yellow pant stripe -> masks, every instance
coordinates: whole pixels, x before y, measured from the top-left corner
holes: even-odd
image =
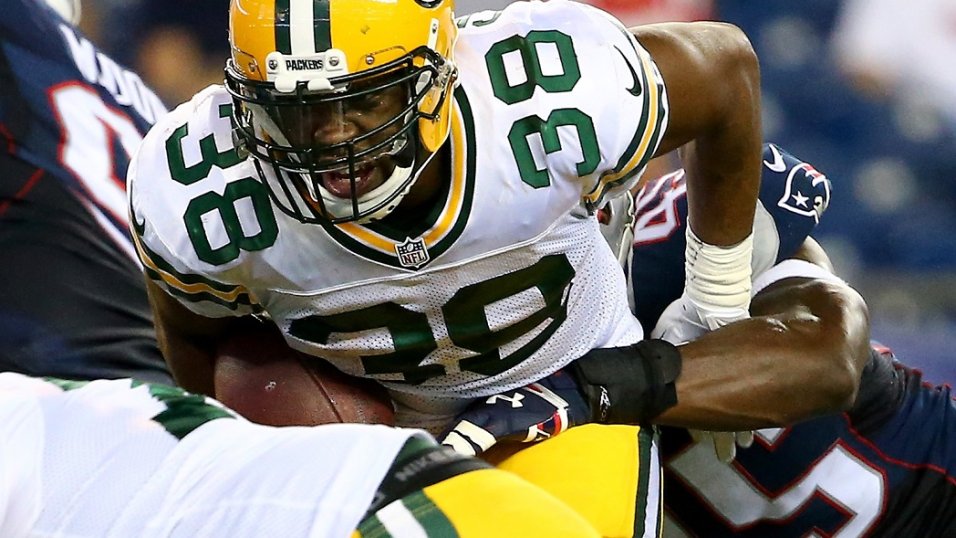
[[[516,538],[546,536],[550,538],[598,538],[596,531],[579,515],[551,495],[510,473],[494,469],[483,469],[454,476],[394,502],[364,520],[356,531],[352,532],[352,538],[398,538],[427,536],[433,538],[476,538],[501,537]]]

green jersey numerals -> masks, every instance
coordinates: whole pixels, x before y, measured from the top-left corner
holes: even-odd
[[[184,185],[190,185],[207,177],[212,167],[227,168],[237,164],[242,161],[236,148],[231,148],[223,152],[219,152],[216,146],[214,135],[210,134],[199,141],[202,160],[197,164],[186,167],[182,144],[189,132],[189,124],[184,124],[177,128],[167,139],[165,144],[170,173],[172,179]],[[220,105],[219,110],[219,118],[224,120],[232,117],[232,105]]]
[[[274,244],[278,236],[278,226],[267,188],[252,177],[245,177],[227,184],[221,195],[211,190],[192,199],[182,217],[190,240],[199,259],[211,265],[223,265],[236,259],[242,251],[255,251],[267,248]],[[219,153],[212,133],[199,141],[202,161],[189,167],[184,162],[183,145],[188,135],[188,123],[175,130],[166,141],[166,152],[171,178],[184,185],[191,185],[207,177],[214,166],[223,169],[239,164],[242,160],[234,147]],[[208,230],[220,226],[226,233],[227,243],[214,245],[210,242]],[[223,121],[231,118],[232,105],[220,105],[219,116]],[[246,201],[252,206],[252,216],[248,212],[240,213],[236,208]],[[241,216],[253,222],[243,223]]]
[[[260,182],[249,176],[228,184],[222,195],[209,191],[191,200],[183,217],[188,235],[199,259],[213,265],[222,265],[237,258],[241,250],[250,251],[262,250],[274,244],[278,235],[278,228],[268,193]],[[217,216],[226,232],[229,242],[215,248],[210,244],[203,222],[204,217],[211,213]],[[257,233],[250,235],[243,229],[236,207],[238,201],[246,198],[250,200],[259,229]]]
[[[460,370],[492,376],[510,369],[528,358],[543,345],[566,319],[568,293],[575,271],[565,255],[551,255],[526,268],[466,286],[456,292],[440,309],[448,336],[453,345],[475,353],[459,362]],[[328,344],[333,333],[350,333],[383,329],[389,333],[393,344],[394,352],[360,357],[368,375],[401,374],[401,379],[410,383],[419,383],[448,373],[444,364],[422,364],[429,354],[439,347],[426,315],[393,302],[389,302],[357,310],[329,315],[314,315],[294,320],[287,332],[294,337],[322,345]],[[536,289],[543,299],[544,306],[524,318],[501,328],[492,329],[486,312],[489,307],[515,296]],[[518,349],[505,356],[501,355],[501,347],[527,335],[543,325],[537,334]]]
[[[495,43],[484,56],[494,96],[508,105],[520,103],[532,98],[537,88],[549,93],[571,92],[581,79],[581,73],[571,36],[556,30],[541,31],[536,29],[523,37],[516,35]],[[575,164],[578,176],[587,176],[597,169],[601,156],[596,133],[592,118],[578,108],[563,108],[554,110],[545,118],[535,115],[523,117],[513,124],[508,134],[508,138],[522,181],[534,188],[550,186],[550,178],[547,167],[537,168],[529,137],[538,134],[545,153],[549,154],[561,151],[563,146],[557,130],[562,127],[571,127],[575,129],[580,144],[583,160]],[[546,74],[542,66],[541,55],[546,48],[556,53],[561,69],[560,73]],[[509,82],[506,58],[520,59],[525,80]]]

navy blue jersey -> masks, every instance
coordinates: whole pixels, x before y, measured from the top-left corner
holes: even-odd
[[[682,294],[684,279],[685,232],[688,212],[686,194],[686,183],[682,170],[647,182],[635,196],[636,214],[633,256],[630,269],[633,304],[637,305],[635,313],[647,331],[651,330],[664,309]],[[813,167],[772,144],[764,144],[761,186],[755,220],[754,250],[755,272],[765,270],[779,261],[790,257],[814,229],[829,203],[831,186],[830,181]]]
[[[948,386],[932,386],[923,382],[920,373],[897,362],[887,348],[876,347],[861,379],[861,394],[851,411],[808,421],[789,428],[757,431],[753,447],[738,450],[736,460],[729,465],[718,461],[710,444],[692,443],[685,430],[666,429],[662,437],[669,536],[686,535],[708,537],[741,536],[766,537],[840,536],[899,537],[956,537],[956,404]]]
[[[126,212],[125,175],[129,160],[147,130],[165,111],[163,104],[135,73],[123,68],[99,51],[77,30],[61,19],[41,0],[5,0],[0,22],[0,142],[8,153],[63,183],[80,198],[107,233],[129,254],[133,255],[128,237]],[[0,178],[4,194],[13,198],[30,184],[10,185],[8,179]]]
[[[40,0],[4,0],[0,20],[0,258],[0,370],[72,378],[135,377],[158,382],[171,382],[157,345],[141,270],[128,230],[125,179],[128,163],[150,125],[166,111],[161,102],[137,75],[117,65]]]
[[[923,383],[919,374],[897,362],[886,348],[875,345],[862,377],[859,395],[850,411],[813,420],[790,428],[758,431],[751,449],[738,449],[736,460],[729,465],[718,461],[710,442],[694,444],[684,430],[665,428],[662,437],[662,460],[665,465],[667,524],[665,536],[748,536],[771,537],[840,536],[934,537],[956,536],[956,408],[948,387],[934,387]],[[637,315],[646,327],[653,327],[664,308],[682,294],[687,202],[683,174],[678,172],[648,183],[637,196],[637,219],[630,283]],[[763,175],[755,229],[755,265],[762,269],[791,255],[814,229],[829,202],[831,182],[810,165],[769,144],[764,149]]]

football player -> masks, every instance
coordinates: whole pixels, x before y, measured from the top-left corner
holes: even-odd
[[[667,428],[662,435],[662,456],[665,466],[666,536],[887,536],[941,537],[956,535],[956,405],[949,387],[924,383],[919,372],[897,361],[889,349],[875,342],[859,352],[862,369],[858,392],[846,410],[792,425],[758,430],[750,448],[738,448],[733,462],[721,461],[706,439],[695,441],[685,431]],[[834,276],[826,254],[813,241],[800,245],[821,217],[830,200],[830,183],[817,169],[771,144],[765,147],[763,175],[755,236],[755,289],[766,289],[754,298],[754,308],[773,309],[763,298],[775,301],[776,309],[805,308],[806,292],[818,287],[829,295],[822,304],[839,305],[840,290],[847,286]],[[682,266],[682,230],[687,212],[686,187],[679,173],[650,182],[638,193],[632,275],[635,311],[641,321],[653,327],[664,312],[669,320],[659,324],[661,330],[675,319],[665,307],[681,294],[682,283],[671,275]],[[772,425],[785,426],[813,386],[830,382],[822,369],[809,369],[813,376],[792,376],[813,364],[823,366],[833,358],[815,346],[819,334],[797,329],[795,346],[803,355],[793,357],[802,367],[766,363],[742,373],[734,367],[727,378],[715,375],[716,382],[739,383],[759,395],[770,387],[793,384],[762,401],[751,396],[741,402],[763,410]],[[831,316],[815,321],[822,329],[838,329]],[[865,304],[846,301],[841,309],[864,311]],[[728,429],[750,427],[729,424]],[[789,257],[814,261],[813,265]],[[773,233],[759,233],[761,227]]]
[[[4,15],[0,20],[0,126],[3,145],[0,157],[0,254],[0,370],[85,379],[133,376],[148,380],[171,382],[156,341],[140,267],[128,231],[125,177],[128,161],[150,125],[166,112],[164,106],[136,74],[124,69],[102,53],[65,18],[79,16],[79,1],[60,0],[51,2],[56,13],[41,0],[11,0],[3,4]]]
[[[579,515],[544,492],[510,474],[440,447],[423,431],[364,425],[334,425],[278,428],[249,423],[215,401],[168,386],[121,379],[80,382],[1,373],[0,384],[0,537],[13,538],[32,536],[70,536],[76,538],[133,537],[247,537],[280,536],[291,538],[431,537],[548,536],[573,538],[599,536]]]
[[[956,402],[949,386],[926,384],[919,372],[897,361],[889,349],[875,342],[861,379],[858,397],[847,411],[810,420],[790,427],[758,430],[750,447],[738,448],[734,462],[720,461],[708,447],[694,442],[684,431],[666,429],[661,438],[667,485],[665,537],[777,536],[892,537],[906,536],[941,537],[956,536],[956,450],[952,449],[956,432]]]
[[[177,381],[190,390],[213,395],[214,345],[238,316],[259,315],[277,324],[291,347],[331,362],[346,373],[380,379],[396,401],[398,423],[440,431],[472,400],[542,379],[596,348],[619,347],[611,362],[642,360],[661,373],[645,390],[632,390],[625,378],[608,402],[628,411],[627,423],[658,414],[672,402],[671,382],[680,357],[662,342],[642,347],[643,331],[628,309],[623,273],[602,239],[594,212],[607,199],[632,187],[650,157],[684,146],[684,164],[696,172],[688,240],[689,301],[698,320],[711,328],[748,315],[752,221],[759,180],[759,79],[754,51],[738,28],[717,23],[663,25],[630,32],[603,11],[567,0],[515,3],[506,9],[453,20],[451,0],[234,0],[230,7],[230,55],[225,84],[202,91],[150,130],[129,171],[131,223],[146,273],[161,346]],[[657,475],[651,431],[626,428],[604,449],[607,458]],[[630,497],[617,520],[621,535],[655,533],[658,508]],[[637,384],[648,380],[643,368],[627,369]],[[604,489],[597,481],[581,488],[582,492]],[[617,482],[618,468],[604,473]]]

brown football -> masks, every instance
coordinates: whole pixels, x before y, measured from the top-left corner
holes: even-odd
[[[391,402],[384,388],[373,381],[346,375],[327,362],[289,348],[274,325],[261,323],[233,333],[219,347],[214,376],[216,398],[253,422],[279,426],[342,423],[394,424],[394,414]]]

